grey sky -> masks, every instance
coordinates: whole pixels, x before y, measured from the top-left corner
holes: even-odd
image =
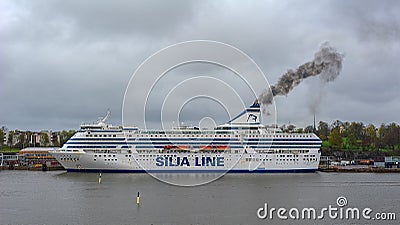
[[[318,78],[311,78],[297,87],[286,97],[275,97],[279,124],[292,122],[300,127],[312,123],[311,105],[318,102],[317,119],[329,122],[338,119],[346,121],[359,121],[376,124],[392,122],[399,122],[400,102],[399,88],[400,84],[399,64],[400,54],[400,3],[396,1],[193,1],[11,1],[0,1],[0,124],[12,129],[52,130],[77,129],[80,123],[94,121],[109,108],[112,112],[111,122],[121,125],[121,110],[125,89],[134,70],[148,57],[162,48],[178,42],[196,39],[206,39],[220,41],[237,47],[253,58],[266,75],[270,83],[275,83],[280,75],[313,58],[314,53],[322,42],[328,41],[346,56],[342,73],[335,82],[329,83],[321,87]],[[165,80],[158,95],[162,96],[174,82],[174,77]],[[193,71],[193,75],[207,75],[217,70],[206,67]],[[217,110],[210,110],[218,122],[226,120],[226,114]],[[181,115],[191,123],[203,116],[205,112],[200,112],[192,116]],[[243,99],[249,105],[254,101],[253,96],[244,93]],[[157,111],[153,123],[157,124]],[[185,109],[188,113],[199,110],[195,110]],[[240,85],[232,85],[240,90]]]

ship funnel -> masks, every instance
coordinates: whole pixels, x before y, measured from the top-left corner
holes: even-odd
[[[260,109],[260,105],[258,101],[259,100],[255,100],[253,104],[248,108],[247,108],[241,113],[228,122],[230,124],[260,124],[260,120],[261,114]]]

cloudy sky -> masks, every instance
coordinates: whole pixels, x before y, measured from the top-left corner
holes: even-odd
[[[144,60],[159,50],[175,43],[191,40],[214,40],[237,47],[250,56],[260,67],[271,84],[275,83],[282,74],[312,59],[320,44],[326,41],[346,55],[342,72],[335,82],[324,85],[316,78],[310,78],[294,89],[288,96],[275,97],[278,124],[289,123],[302,127],[312,123],[312,107],[316,106],[317,119],[329,122],[338,119],[345,121],[359,121],[377,124],[400,121],[400,73],[398,68],[400,56],[400,5],[398,1],[245,1],[87,1],[6,1],[0,1],[0,124],[12,129],[45,130],[77,129],[80,123],[94,121],[109,109],[112,113],[111,122],[121,124],[122,107],[125,90],[133,73]],[[159,99],[166,95],[176,82],[181,82],[191,76],[222,76],[228,72],[206,65],[173,71],[157,87],[153,94],[155,101],[151,104],[160,105]],[[213,115],[216,122],[227,120],[227,115],[205,99],[198,99],[181,112],[188,112],[180,117],[192,124],[206,116],[207,112]],[[249,106],[254,100],[254,96],[244,93],[239,83],[231,82],[233,87],[242,97],[243,101]],[[150,110],[150,119],[157,125],[159,118],[159,112]]]

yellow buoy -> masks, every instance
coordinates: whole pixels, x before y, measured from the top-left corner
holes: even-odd
[[[139,191],[137,194],[136,202],[139,206],[140,203],[140,200]]]
[[[102,174],[101,173],[99,174],[98,183],[102,183],[101,182],[102,177],[101,179]]]

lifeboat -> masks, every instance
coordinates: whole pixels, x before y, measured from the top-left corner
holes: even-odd
[[[204,146],[200,147],[200,150],[209,151],[219,151],[230,150],[230,147],[226,145],[221,145],[213,146],[207,145],[209,146]]]
[[[182,151],[186,151],[190,150],[190,146],[180,146],[166,145],[165,147],[164,145],[164,150],[171,150]]]
[[[203,146],[199,148],[201,149],[199,150],[206,150],[204,151],[210,150],[214,150],[214,147],[212,146]]]
[[[185,151],[190,150],[190,146],[176,146],[175,150],[184,150]]]

